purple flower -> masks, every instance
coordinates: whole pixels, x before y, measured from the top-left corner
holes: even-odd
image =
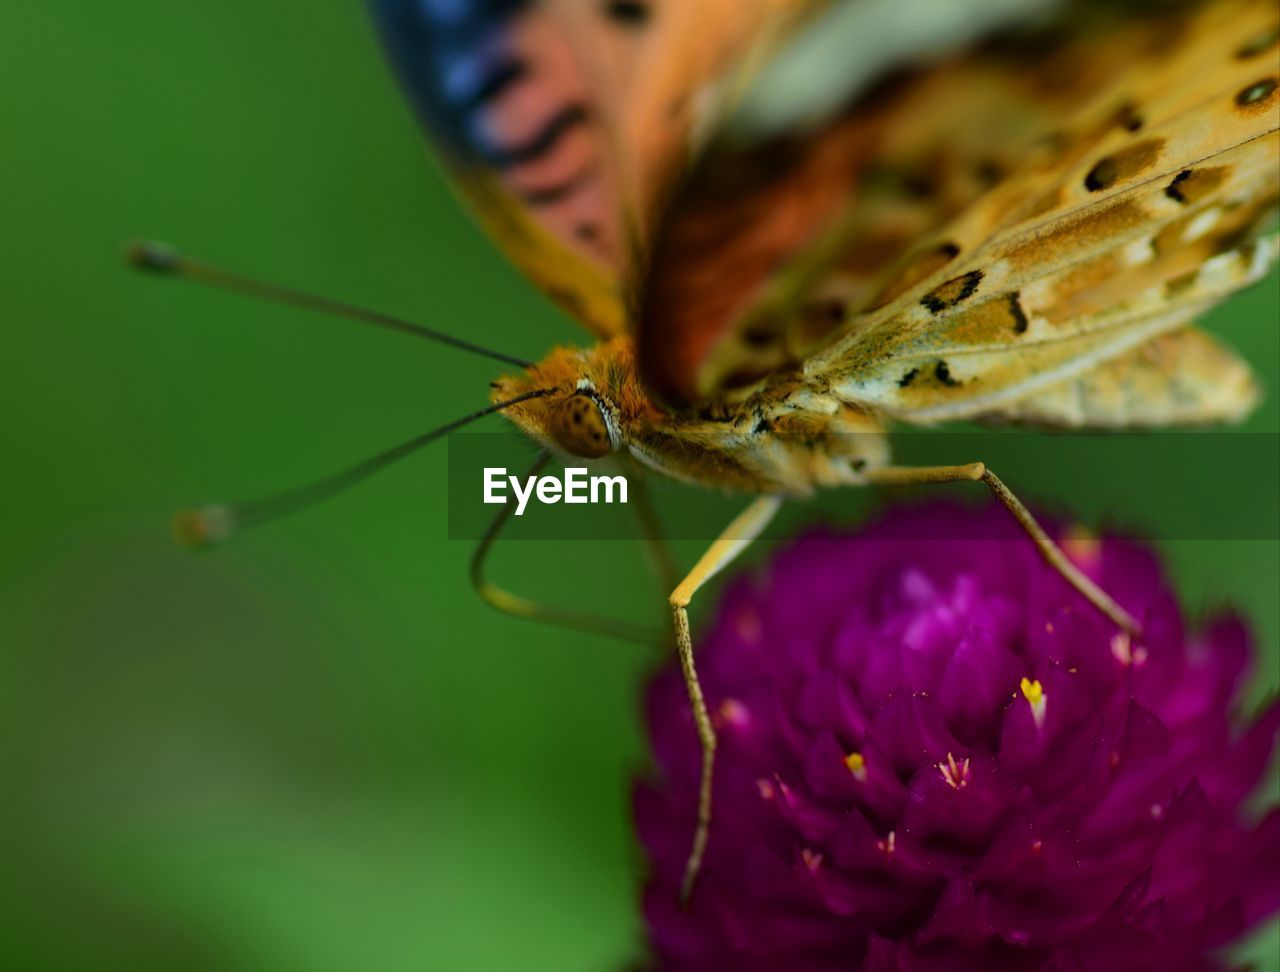
[[[1125,539],[1067,541],[1074,560],[1143,623],[1142,639],[1129,640],[1046,567],[1003,510],[931,505],[897,512],[855,535],[813,533],[776,555],[760,576],[739,578],[725,593],[716,621],[698,638],[700,675],[719,731],[714,817],[705,864],[689,904],[679,904],[678,889],[694,826],[699,752],[682,682],[673,664],[657,675],[646,700],[657,771],[635,789],[635,818],[652,867],[644,899],[654,959],[664,968],[987,972],[991,970],[1206,970],[1224,967],[1216,949],[1280,907],[1280,811],[1252,814],[1243,804],[1264,772],[1280,725],[1280,704],[1249,720],[1240,716],[1238,693],[1250,659],[1250,633],[1238,618],[1220,617],[1197,631],[1185,630],[1175,597],[1151,550]]]

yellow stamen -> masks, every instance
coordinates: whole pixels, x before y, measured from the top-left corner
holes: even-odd
[[[970,759],[966,758],[958,764],[953,754],[948,753],[946,763],[941,762],[935,765],[945,782],[954,789],[961,789],[967,786],[970,763]]]
[[[1020,690],[1028,702],[1037,728],[1043,728],[1046,713],[1047,697],[1039,680],[1033,680],[1023,676],[1020,682]]]
[[[888,856],[893,856],[896,846],[896,832],[891,830],[886,837],[878,842],[879,849]]]
[[[865,782],[868,776],[867,772],[865,759],[861,753],[857,752],[851,752],[845,758],[845,764],[855,778],[859,782]]]
[[[823,859],[823,855],[808,848],[804,848],[801,854],[802,860],[805,866],[811,873],[815,873],[821,865]]]

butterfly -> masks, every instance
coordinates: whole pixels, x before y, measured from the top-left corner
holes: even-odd
[[[240,277],[150,244],[133,251],[140,266],[348,314],[518,365],[491,385],[491,407],[316,485],[256,503],[205,508],[179,521],[187,539],[204,542],[325,497],[479,415],[502,412],[550,454],[618,461],[653,474],[755,497],[669,595],[676,642],[702,752],[702,779],[683,891],[691,894],[711,828],[715,729],[698,681],[687,610],[697,591],[763,531],[782,503],[828,486],[983,481],[1025,529],[1046,559],[1129,638],[1140,625],[1072,562],[985,464],[908,468],[891,464],[888,427],[967,419],[1077,428],[1115,429],[1228,421],[1246,416],[1258,397],[1247,363],[1192,323],[1200,313],[1268,272],[1278,240],[1264,229],[1280,198],[1280,29],[1274,3],[1252,0],[1147,6],[903,2],[922,14],[903,40],[883,4],[862,0],[370,0],[370,8],[397,74],[460,191],[512,260],[598,340],[589,348],[556,348],[538,363],[526,363],[435,331]],[[485,581],[482,560],[504,522],[500,516],[482,542],[472,569],[480,593],[499,609],[527,617],[587,625],[589,620],[531,604]],[[982,15],[1007,5],[1018,21]]]

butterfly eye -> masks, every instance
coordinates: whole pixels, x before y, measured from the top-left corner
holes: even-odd
[[[600,406],[593,398],[583,394],[575,394],[560,404],[553,414],[550,426],[551,436],[559,446],[574,455],[584,458],[600,458],[612,451],[612,443],[605,418]]]

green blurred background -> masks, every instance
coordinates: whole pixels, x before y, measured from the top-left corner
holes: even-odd
[[[449,196],[381,62],[358,4],[273,0],[82,2],[4,5],[0,12],[3,365],[4,518],[0,519],[0,709],[3,761],[0,952],[13,968],[354,969],[611,968],[640,951],[634,892],[643,866],[628,833],[627,779],[644,762],[636,699],[654,656],[642,649],[525,625],[485,610],[467,585],[468,544],[446,540],[444,449],[420,456],[316,512],[258,531],[210,554],[190,555],[169,544],[167,514],[189,502],[258,494],[326,471],[481,405],[494,368],[478,360],[337,321],[129,275],[117,257],[125,237],[152,235],[242,268],[398,312],[529,357],[581,335],[506,265]],[[658,622],[661,602],[634,543],[515,542],[499,552],[495,574],[517,588]],[[1254,617],[1266,658],[1252,695],[1276,686],[1278,549],[1275,540],[1166,543],[1190,609],[1232,601]],[[1277,304],[1275,278],[1212,317],[1256,363],[1272,397],[1248,428],[1277,434]],[[1221,471],[1222,504],[1251,503],[1272,517],[1277,498]],[[1176,483],[1154,483],[1143,516],[1176,518]],[[1274,969],[1275,929],[1251,950]]]

